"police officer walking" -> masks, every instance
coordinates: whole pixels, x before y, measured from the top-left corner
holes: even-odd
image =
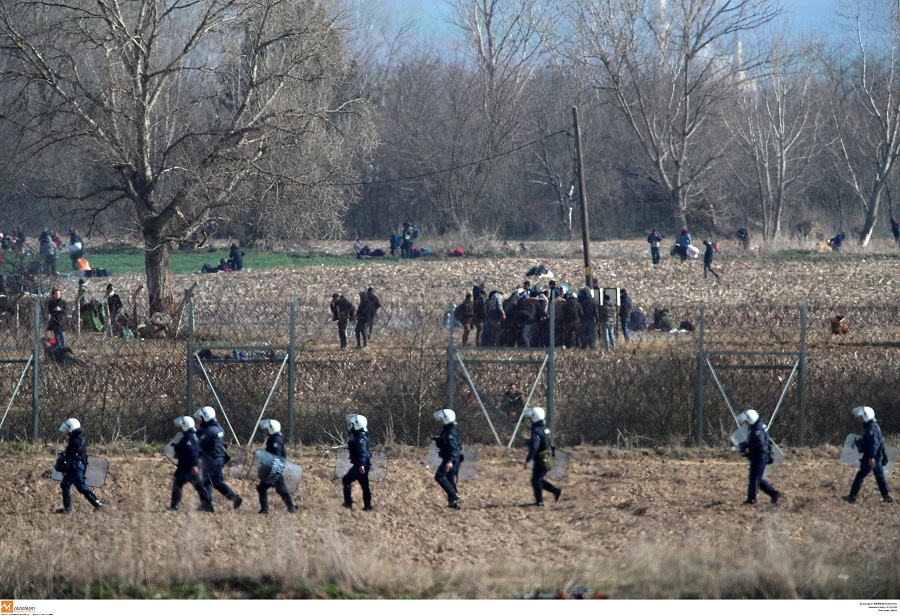
[[[773,488],[763,477],[766,466],[769,464],[770,450],[769,438],[766,425],[755,410],[749,409],[738,415],[738,423],[742,426],[746,425],[748,429],[747,439],[739,445],[741,455],[747,457],[750,462],[747,497],[745,505],[756,505],[757,488],[761,490],[770,497],[773,504],[777,504],[781,493]]]
[[[283,476],[279,475],[277,480],[273,485],[263,480],[256,486],[259,496],[260,507],[259,514],[268,514],[268,490],[273,487],[284,503],[289,513],[294,513],[297,509],[290,494],[287,490]],[[265,451],[280,459],[286,459],[286,452],[282,435],[280,421],[267,419],[260,422],[260,427],[268,432],[268,436],[265,445]]]
[[[194,419],[200,422],[201,428],[199,435],[199,443],[202,462],[204,487],[211,497],[211,489],[215,489],[233,503],[234,509],[238,509],[244,500],[224,482],[223,473],[223,468],[226,462],[226,453],[224,445],[224,431],[215,418],[215,410],[211,407],[205,406],[194,413]]]
[[[191,483],[197,492],[201,502],[200,511],[214,512],[211,495],[204,485],[199,465],[200,455],[200,447],[194,420],[191,416],[182,416],[174,420],[174,425],[182,431],[183,436],[174,446],[174,456],[177,460],[169,510],[178,511],[182,496],[182,489],[185,484]]]
[[[59,431],[69,436],[68,444],[57,464],[56,470],[64,473],[60,485],[62,493],[63,507],[57,510],[56,513],[69,514],[72,509],[72,500],[70,490],[72,486],[87,499],[97,512],[102,508],[102,504],[87,484],[84,477],[88,459],[81,424],[76,418],[69,418],[61,424]]]
[[[524,467],[527,471],[529,463],[533,464],[531,482],[535,501],[534,506],[543,506],[543,490],[551,492],[554,496],[555,501],[558,501],[562,493],[562,489],[546,481],[545,477],[549,469],[541,461],[546,455],[552,455],[552,448],[550,442],[550,431],[545,422],[545,410],[540,407],[531,407],[523,411],[524,416],[532,421],[532,429],[529,441],[529,448]],[[550,451],[550,454],[542,453]]]
[[[348,445],[351,468],[342,479],[344,498],[343,506],[352,510],[352,499],[351,492],[353,482],[359,482],[363,495],[364,511],[369,511],[373,509],[371,502],[371,493],[369,485],[369,473],[371,466],[371,461],[369,449],[369,439],[367,429],[367,420],[365,416],[357,414],[347,414],[349,440]]]
[[[857,442],[857,447],[862,455],[860,459],[860,467],[851,486],[850,493],[841,499],[853,504],[865,478],[870,472],[874,475],[876,482],[884,502],[889,503],[893,502],[885,477],[883,468],[884,448],[883,434],[875,418],[875,412],[871,407],[861,406],[853,409],[852,413],[856,418],[865,423],[863,435]]]
[[[462,449],[459,430],[457,425],[455,412],[450,409],[440,409],[433,414],[434,420],[442,422],[443,426],[441,434],[433,438],[437,447],[441,462],[435,474],[435,480],[447,494],[448,500],[448,507],[455,509],[459,508],[460,497],[457,488],[457,480],[459,468],[462,458]]]

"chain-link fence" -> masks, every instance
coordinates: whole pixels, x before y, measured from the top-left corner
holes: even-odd
[[[223,296],[184,297],[174,316],[146,315],[146,291],[141,287],[117,290],[122,305],[114,311],[102,280],[89,283],[83,293],[67,287],[69,306],[82,305],[67,334],[73,356],[53,359],[46,353],[46,294],[7,296],[0,310],[0,411],[4,411],[0,437],[14,440],[55,439],[61,421],[75,415],[87,426],[95,443],[123,439],[161,443],[173,434],[172,418],[210,404],[227,418],[229,438],[246,444],[260,415],[278,419],[294,442],[327,444],[340,442],[347,412],[366,413],[374,441],[425,446],[436,429],[431,414],[448,403],[448,330],[441,325],[447,307],[432,305],[425,296],[383,302],[376,314],[366,348],[356,348],[357,321],[347,322],[348,347],[341,350],[330,298],[290,292],[270,298]],[[698,442],[698,332],[643,332],[613,351],[556,348],[554,424],[557,444],[688,445]],[[847,306],[836,304],[808,306],[802,427],[805,444],[840,443],[845,434],[857,428],[847,411],[862,403],[873,407],[886,434],[900,434],[900,416],[893,390],[900,361],[900,323],[895,305]],[[801,424],[798,378],[786,388],[793,356],[774,355],[800,349],[800,307],[774,304],[704,308],[704,350],[758,352],[751,363],[782,368],[718,368],[716,372],[729,402],[708,374],[703,382],[703,442],[725,442],[735,426],[728,404],[735,410],[755,407],[767,421],[781,401],[772,436],[780,442],[799,445]],[[453,378],[454,405],[468,442],[510,442],[516,423],[503,405],[503,393],[515,381],[526,398],[543,364],[467,363],[468,379],[456,367]],[[547,406],[547,368],[530,399],[533,405]],[[848,333],[832,334],[831,319],[843,315]],[[669,307],[672,315],[697,315],[700,306]],[[29,360],[36,351],[39,360],[36,392]],[[500,360],[511,356],[501,348],[479,355]],[[722,355],[717,364],[749,362]]]

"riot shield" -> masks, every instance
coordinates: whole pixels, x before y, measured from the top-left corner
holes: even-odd
[[[179,431],[176,435],[169,440],[167,444],[163,447],[162,452],[172,463],[177,465],[177,460],[175,457],[175,446],[180,442],[183,437],[184,433]]]
[[[770,439],[769,441],[773,462],[767,465],[762,476],[767,477],[781,466],[785,459],[784,454],[778,446]],[[747,440],[748,431],[745,426],[741,426],[731,434],[730,439],[735,447],[738,447]]]
[[[285,488],[292,495],[298,488],[303,475],[303,470],[301,466],[288,461],[263,450],[257,450],[254,454],[250,467],[245,479],[267,483],[274,486],[280,478],[284,480]]]
[[[891,477],[896,466],[898,455],[898,449],[886,443],[884,445],[888,459],[888,464],[884,466],[884,473],[886,478]]]
[[[851,466],[858,467],[862,455],[857,446],[857,442],[861,437],[854,433],[850,433],[845,439],[840,458],[840,462]]]
[[[861,438],[858,434],[851,433],[846,438],[841,453],[840,461],[854,467],[858,467],[863,453],[857,448],[856,444]],[[888,460],[887,464],[883,466],[885,478],[892,477],[896,465],[898,454],[898,449],[885,442],[884,445]]]
[[[385,480],[388,466],[388,457],[386,453],[382,451],[372,451],[370,454],[371,467],[369,473],[370,481],[377,482],[381,482]],[[345,448],[336,449],[336,463],[333,478],[336,479],[342,478],[351,468],[351,463],[349,457],[349,450]]]
[[[88,455],[88,463],[85,470],[85,482],[90,487],[103,487],[105,484],[109,465],[108,461],[104,458]],[[51,479],[58,481],[62,481],[64,474],[54,469],[51,473]],[[64,452],[57,452],[59,454]]]
[[[738,447],[747,440],[748,431],[745,426],[741,426],[731,434],[730,439],[734,447]]]
[[[476,474],[479,458],[479,452],[463,445],[462,452],[463,457],[458,470],[458,477],[460,481],[467,482],[474,480]],[[426,468],[436,470],[441,463],[441,460],[436,443],[432,442],[427,454],[425,462]]]
[[[785,460],[785,456],[781,450],[774,442],[770,441],[770,445],[773,462],[767,465],[762,477],[767,477],[781,466]]]
[[[554,459],[553,468],[546,473],[546,480],[558,482],[562,480],[564,476],[571,458],[571,456],[565,452],[557,448],[554,448]]]

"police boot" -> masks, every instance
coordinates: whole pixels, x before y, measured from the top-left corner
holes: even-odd
[[[239,509],[243,501],[242,497],[234,493],[233,493],[226,498],[233,502],[233,507],[235,510]]]
[[[172,511],[178,511],[181,498],[182,498],[182,489],[173,486],[171,498],[170,505],[168,509]]]
[[[289,513],[293,513],[297,511],[297,508],[290,496],[282,497],[282,499]]]
[[[562,489],[560,487],[556,487],[551,491],[554,495],[554,502],[558,502],[560,498],[562,493]]]
[[[71,514],[72,510],[73,509],[69,506],[65,506],[56,510],[55,513],[60,514]]]
[[[343,488],[344,494],[344,501],[342,505],[344,507],[352,510],[352,506],[351,487],[350,485],[344,484]]]
[[[90,504],[94,507],[95,511],[100,511],[103,506],[96,495],[92,492],[85,493],[85,495]]]
[[[461,498],[458,493],[454,493],[449,497],[448,508],[459,509],[459,505]]]
[[[267,492],[259,489],[259,499],[260,507],[259,514],[267,514],[269,510],[268,509],[268,503]]]
[[[212,501],[205,501],[200,504],[199,511],[214,513],[215,511]]]

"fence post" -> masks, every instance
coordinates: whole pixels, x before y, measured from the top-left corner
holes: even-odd
[[[193,414],[193,384],[194,332],[194,309],[193,298],[190,298],[188,306],[189,313],[188,318],[188,339],[187,354],[186,375],[187,379],[186,390],[186,404],[187,406],[185,414],[189,416]]]
[[[455,352],[454,334],[455,316],[452,310],[448,309],[449,319],[448,327],[449,337],[447,355],[447,389],[446,393],[447,403],[446,408],[454,410],[455,394],[455,367],[454,362],[456,351]]]
[[[549,335],[549,341],[547,377],[547,422],[548,428],[553,433],[555,429],[555,345],[556,329],[555,325],[556,307],[556,301],[557,292],[553,289],[550,294],[549,317],[550,322]]]
[[[41,300],[39,295],[35,302],[35,306],[33,352],[33,389],[32,398],[33,430],[32,439],[33,443],[37,443],[39,436],[39,405],[40,383],[39,379],[40,369],[39,367],[42,350],[41,346],[41,324],[42,320],[41,311]]]
[[[705,378],[705,365],[706,359],[704,349],[705,311],[705,306],[701,305],[700,310],[697,362],[697,380],[696,403],[697,429],[697,440],[698,446],[702,446],[703,442],[704,424],[704,400]]]
[[[290,337],[288,353],[289,354],[288,391],[288,432],[289,442],[295,444],[295,388],[296,356],[296,315],[297,297],[296,288],[292,292],[292,296],[290,312]]]
[[[806,341],[808,298],[804,298],[800,318],[800,345],[799,354],[798,377],[798,442],[801,447],[805,446],[805,383]]]

